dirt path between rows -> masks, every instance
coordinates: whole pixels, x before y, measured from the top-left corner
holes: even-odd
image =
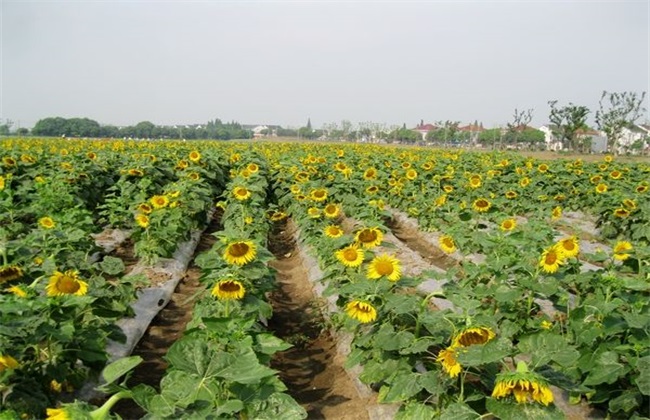
[[[295,345],[290,350],[276,354],[270,366],[279,371],[279,376],[288,388],[289,394],[308,411],[309,419],[324,419],[359,420],[368,419],[367,405],[369,401],[360,397],[353,383],[343,368],[344,357],[337,353],[336,342],[325,327],[325,323],[319,304],[312,291],[312,286],[302,265],[302,260],[293,241],[291,232],[286,232],[287,224],[281,224],[269,238],[270,249],[277,258],[268,265],[277,270],[276,278],[280,288],[269,295],[274,312],[273,317],[269,322],[269,329],[277,336]]]
[[[168,303],[155,317],[144,335],[132,353],[143,357],[143,362],[137,366],[128,382],[132,386],[142,383],[160,390],[160,382],[166,371],[168,364],[163,358],[173,343],[182,337],[188,323],[192,317],[192,311],[196,298],[205,287],[200,283],[201,270],[192,260],[183,279],[178,284]],[[143,409],[130,399],[125,399],[118,402],[113,411],[125,420],[138,419],[142,418],[146,413]],[[211,234],[220,229],[219,217],[215,216],[201,237],[194,253],[194,257],[210,249],[216,240]]]

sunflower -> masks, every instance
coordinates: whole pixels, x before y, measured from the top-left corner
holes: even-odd
[[[549,169],[548,165],[543,163],[539,165],[537,169],[538,169],[538,171],[542,173],[546,173]]]
[[[418,174],[416,170],[414,169],[408,169],[405,175],[408,180],[414,180],[417,178]]]
[[[357,245],[353,244],[335,252],[335,256],[342,264],[348,267],[357,267],[361,265],[363,261],[364,257],[364,253],[362,249],[359,249]]]
[[[169,203],[169,199],[164,195],[154,195],[150,200],[151,204],[153,205],[154,209],[160,209],[166,207]]]
[[[366,190],[365,190],[368,195],[376,194],[379,190],[379,187],[373,185],[366,188]]]
[[[624,199],[622,203],[624,206],[625,207],[631,210],[637,209],[636,208],[637,206],[635,201],[630,199]]]
[[[269,218],[270,218],[271,221],[276,222],[283,220],[287,218],[287,214],[281,211],[274,211]]]
[[[574,236],[570,236],[561,240],[555,245],[556,249],[563,259],[570,258],[577,256],[579,253],[580,248],[578,239]]]
[[[142,177],[144,174],[142,170],[138,169],[129,169],[128,171],[128,175],[131,176]]]
[[[238,162],[241,158],[241,155],[238,153],[232,153],[229,158],[229,162],[232,163]]]
[[[422,164],[421,167],[424,171],[430,171],[433,169],[434,165],[432,162],[426,162]]]
[[[482,184],[482,179],[480,175],[472,175],[469,179],[469,183],[470,187],[474,189],[479,188]]]
[[[481,212],[486,212],[490,209],[491,205],[491,204],[488,200],[483,198],[480,198],[474,201],[472,206],[476,211]]]
[[[383,233],[378,228],[372,227],[374,228],[364,228],[360,230],[356,233],[355,240],[366,248],[372,248],[379,245],[383,239]]]
[[[15,369],[19,367],[20,366],[17,360],[12,357],[13,356],[5,355],[0,355],[0,373],[7,369]]]
[[[607,185],[603,183],[599,183],[595,188],[596,193],[597,193],[601,194],[607,192],[608,188],[608,186]]]
[[[152,208],[149,204],[145,203],[140,203],[142,204],[138,205],[137,210],[145,214],[149,214],[152,212]]]
[[[494,332],[490,328],[486,327],[468,327],[461,331],[453,338],[451,347],[466,347],[477,344],[484,344],[491,340],[496,336]]]
[[[5,178],[2,176],[0,176],[0,191],[2,191],[5,187]]]
[[[590,177],[590,182],[593,184],[598,184],[602,180],[602,176],[598,175],[594,175]]]
[[[14,285],[6,289],[5,291],[13,294],[18,297],[23,298],[27,297],[27,292],[25,291],[19,286]]]
[[[256,256],[256,245],[251,241],[246,241],[242,240],[229,243],[223,253],[223,258],[227,263],[242,266],[254,260]]]
[[[337,162],[334,166],[334,169],[340,172],[344,172],[348,170],[349,169],[345,163],[341,162]]]
[[[300,185],[296,184],[293,184],[290,188],[291,193],[295,195],[295,194],[299,194],[302,192],[301,189]]]
[[[454,241],[452,237],[448,235],[444,235],[439,238],[438,242],[440,247],[445,253],[450,254],[456,252],[457,248]]]
[[[313,201],[320,202],[324,201],[327,199],[328,193],[327,189],[323,188],[319,188],[317,189],[313,189],[310,193],[310,197]]]
[[[503,231],[511,231],[515,229],[516,225],[517,224],[515,219],[513,218],[503,220],[500,225],[500,229]]]
[[[385,254],[376,257],[369,263],[367,271],[367,278],[374,280],[384,277],[393,282],[398,280],[401,276],[401,268],[400,261],[392,256]]]
[[[46,420],[70,420],[72,419],[72,415],[64,408],[47,408],[46,411],[47,416]]]
[[[135,221],[137,225],[143,228],[147,228],[149,226],[150,222],[149,217],[145,214],[140,213],[135,215]]]
[[[324,232],[326,236],[332,238],[336,238],[341,237],[344,233],[344,232],[339,226],[335,225],[330,225],[324,228]]]
[[[340,157],[338,158],[344,157],[345,153],[345,151],[341,149],[338,149],[337,152],[337,157]]]
[[[519,195],[514,191],[510,190],[505,193],[505,197],[509,199],[513,199],[517,197]]]
[[[518,361],[516,372],[501,373],[497,375],[495,386],[492,393],[492,397],[496,399],[507,397],[513,395],[517,403],[521,404],[531,402],[537,402],[546,406],[553,402],[554,397],[546,381],[541,376],[529,371],[524,361]]]
[[[249,163],[247,166],[248,171],[249,171],[252,173],[257,173],[259,170],[259,166],[255,163]]]
[[[372,167],[365,170],[363,177],[366,180],[373,180],[376,178],[377,174],[377,172],[375,168]]]
[[[307,211],[308,216],[311,218],[320,218],[321,216],[321,210],[316,207],[310,207]]]
[[[559,206],[555,206],[557,207],[553,208],[551,216],[553,220],[556,220],[562,217],[562,208]]]
[[[368,302],[358,300],[354,300],[345,305],[345,309],[346,313],[352,318],[357,320],[362,323],[369,323],[373,321],[377,318],[377,312],[375,308]]]
[[[5,266],[0,269],[0,284],[21,278],[23,275],[23,270],[19,266],[13,265]]]
[[[523,188],[527,187],[530,183],[530,179],[531,178],[525,177],[520,180],[519,185]]]
[[[175,169],[181,169],[179,170],[186,169],[189,165],[189,163],[185,160],[180,160],[177,164]]]
[[[629,216],[630,214],[631,213],[627,210],[623,208],[618,208],[614,210],[613,213],[616,217],[624,218]]]
[[[613,258],[620,261],[624,261],[628,259],[630,254],[626,253],[634,248],[631,243],[627,241],[618,241],[614,247],[613,251],[614,253]]]
[[[192,173],[188,174],[188,178],[193,181],[198,181],[200,179],[200,175],[199,174],[195,172],[190,172]]]
[[[443,207],[447,200],[447,195],[445,194],[443,194],[439,196],[434,200],[434,205],[437,207]]]
[[[201,158],[201,156],[200,152],[196,151],[192,151],[189,153],[189,157],[190,161],[195,162],[199,162]]]
[[[559,266],[563,264],[563,255],[553,246],[543,251],[542,255],[540,259],[539,264],[543,271],[547,273],[554,273],[558,271]]]
[[[340,206],[336,204],[332,203],[330,203],[324,208],[323,213],[324,214],[326,218],[335,218],[339,216],[340,214]]]
[[[238,186],[233,189],[233,196],[238,200],[242,201],[246,200],[250,198],[252,194],[247,188]]]
[[[610,175],[610,178],[617,180],[621,178],[623,173],[617,170],[613,170],[615,171],[610,172],[609,177]]]
[[[458,376],[462,369],[462,366],[458,362],[456,358],[456,348],[452,347],[448,347],[448,348],[440,351],[436,359],[437,362],[441,363],[444,370],[452,379]]]
[[[43,217],[38,220],[39,225],[44,228],[47,229],[51,229],[55,227],[56,225],[54,221],[51,217]]]
[[[447,184],[443,186],[443,189],[445,193],[451,193],[454,189],[455,188],[451,185]]]
[[[243,298],[245,294],[246,290],[244,286],[240,281],[236,280],[229,279],[225,279],[219,281],[212,290],[211,294],[221,300],[239,300]]]
[[[16,160],[11,157],[6,156],[8,157],[3,157],[3,162],[5,166],[15,166],[16,164]]]
[[[635,190],[638,193],[643,193],[647,192],[649,187],[646,185],[638,185]]]
[[[49,283],[46,287],[46,292],[48,296],[61,296],[69,294],[73,294],[78,296],[82,296],[86,294],[88,289],[87,283],[79,278],[77,270],[68,270],[63,273],[56,271],[50,278]]]

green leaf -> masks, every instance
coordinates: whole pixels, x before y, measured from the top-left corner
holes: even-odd
[[[641,395],[635,390],[626,390],[619,396],[609,401],[608,406],[610,412],[614,413],[623,411],[621,412],[629,413],[637,407],[638,407],[642,400]]]
[[[603,353],[596,359],[596,363],[583,383],[584,385],[589,386],[598,385],[604,383],[610,384],[614,382],[629,371],[624,365],[618,362],[618,353],[609,351]]]
[[[482,345],[472,345],[468,347],[459,348],[457,351],[457,358],[459,363],[464,366],[478,366],[499,361],[510,355],[512,348],[510,341],[503,339],[496,339]]]
[[[565,420],[565,415],[554,406],[545,407],[536,403],[522,404],[486,398],[486,408],[492,413],[502,420],[519,420],[523,419],[530,420]]]
[[[292,345],[270,334],[260,334],[255,337],[260,352],[266,354],[271,355],[277,352],[284,351],[292,347]]]
[[[539,365],[545,364],[552,360],[565,367],[570,367],[574,365],[581,355],[577,350],[567,343],[565,339],[557,334],[549,332],[542,332],[524,337],[519,342],[518,347],[520,351],[531,355],[534,364]]]
[[[439,370],[428,371],[420,375],[418,379],[419,384],[430,394],[434,397],[445,394],[448,388],[447,383],[447,378],[442,376]]]
[[[481,417],[478,413],[471,408],[465,404],[461,403],[452,403],[444,409],[440,415],[439,420],[476,420]]]
[[[229,365],[216,373],[220,377],[235,382],[243,384],[250,384],[259,383],[262,378],[274,375],[276,371],[266,366],[260,364],[255,354],[252,349],[248,349],[244,353],[232,355]]]
[[[390,294],[386,301],[383,309],[390,312],[391,311],[395,314],[399,315],[416,311],[419,306],[422,299],[415,295]]]
[[[634,380],[639,389],[642,394],[648,396],[650,395],[650,356],[646,356],[638,359],[636,364],[636,368],[639,372],[639,376]]]
[[[125,267],[124,262],[119,258],[108,256],[106,256],[100,264],[99,263],[100,267],[103,272],[109,275],[117,275],[125,271]]]
[[[398,412],[395,417],[395,420],[420,420],[431,419],[435,418],[436,413],[434,409],[427,405],[420,403],[416,402],[412,402],[403,406]]]
[[[420,384],[418,380],[418,373],[405,373],[397,375],[391,382],[390,385],[385,385],[379,390],[378,401],[382,403],[400,402],[405,401],[416,394],[421,391],[423,387]]]
[[[108,385],[114,382],[122,376],[130,371],[138,365],[143,361],[142,357],[138,356],[131,356],[129,357],[122,358],[115,361],[106,366],[102,372],[102,375],[107,385]]]

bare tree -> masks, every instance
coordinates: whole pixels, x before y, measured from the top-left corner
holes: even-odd
[[[646,111],[642,105],[646,95],[644,91],[639,97],[636,92],[611,92],[603,91],[599,104],[599,109],[596,113],[595,119],[599,129],[606,133],[607,139],[607,146],[608,152],[617,152],[617,144],[622,134],[623,128],[633,125],[642,115]],[[609,104],[605,107],[604,102]]]
[[[510,139],[515,143],[519,142],[518,141],[518,134],[521,129],[527,127],[530,122],[532,121],[534,109],[530,109],[519,111],[515,107],[512,123],[507,123],[507,129],[510,135]]]

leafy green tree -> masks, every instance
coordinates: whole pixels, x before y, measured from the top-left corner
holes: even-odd
[[[642,105],[646,95],[645,91],[639,96],[634,92],[611,92],[603,91],[599,104],[599,109],[596,113],[595,118],[596,123],[599,129],[606,133],[607,139],[607,146],[608,152],[616,152],[616,144],[621,136],[623,128],[634,124],[646,110]]]
[[[459,141],[458,135],[459,131],[458,129],[459,127],[460,121],[454,121],[448,120],[444,122],[440,121],[435,124],[440,128],[428,132],[426,138],[428,142],[446,143]]]
[[[29,134],[29,129],[22,127],[16,130],[16,134],[19,136],[28,136]]]
[[[552,125],[551,128],[554,135],[558,136],[561,140],[564,148],[568,148],[572,150],[577,150],[579,140],[576,135],[578,131],[587,129],[586,120],[590,110],[585,106],[579,106],[569,103],[569,105],[559,108],[557,105],[558,100],[553,100],[548,102],[551,109],[549,119]]]

